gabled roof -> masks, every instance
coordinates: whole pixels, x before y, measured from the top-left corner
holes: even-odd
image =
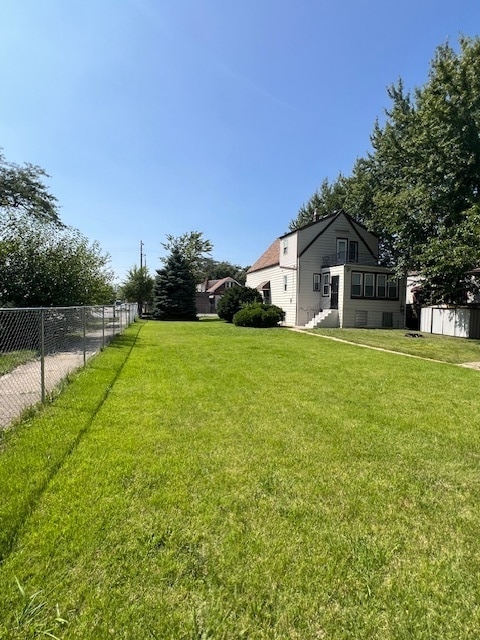
[[[279,241],[277,238],[260,257],[248,270],[247,273],[251,273],[268,267],[275,266],[279,265]]]
[[[335,218],[339,216],[339,214],[343,212],[342,209],[331,214],[320,217],[317,219],[298,228],[288,232],[279,237],[282,239],[314,225],[316,225],[321,222],[324,223]]]
[[[365,225],[358,221],[352,216],[343,209],[339,209],[332,213],[322,216],[315,220],[287,233],[283,234],[280,238],[281,239],[288,236],[303,230],[319,223],[332,222],[336,218],[343,214],[347,220],[352,226],[356,225],[362,228],[367,231],[374,236],[379,237],[375,232],[369,231]]]
[[[210,287],[205,290],[209,293],[213,293],[223,286],[226,282],[234,282],[236,285],[241,286],[234,278],[230,277],[226,277],[218,280],[210,281],[209,282]]]
[[[303,250],[301,256],[338,217],[343,215],[354,231],[359,235],[358,231],[355,227],[357,226],[368,231],[365,225],[355,220],[351,215],[340,209],[329,215],[326,215],[303,226],[297,229],[284,234],[274,241],[270,246],[248,270],[247,273],[252,273],[268,267],[276,266],[280,264],[280,252],[279,241],[289,236],[300,232],[307,228],[319,224],[318,233],[308,244]],[[369,231],[370,234],[378,238],[378,235]],[[367,244],[368,251],[374,255],[370,249]]]

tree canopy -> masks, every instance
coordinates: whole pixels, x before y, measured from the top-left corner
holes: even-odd
[[[49,176],[42,168],[31,164],[19,165],[7,162],[0,149],[0,306],[66,306],[99,304],[111,302],[113,274],[109,268],[109,256],[103,253],[97,242],[92,243],[76,229],[64,226],[59,217],[57,199],[51,194],[44,180]]]
[[[102,304],[111,302],[113,273],[109,268],[109,256],[103,253],[97,242],[92,243],[76,229],[65,227],[60,228],[51,224],[25,223],[22,232],[0,243],[0,306],[30,307],[39,306],[65,306]]]
[[[331,207],[343,208],[381,236],[385,256],[395,264],[399,275],[413,271],[422,274],[424,295],[431,302],[459,302],[467,290],[476,288],[467,272],[480,265],[480,38],[461,38],[457,52],[448,44],[439,46],[431,63],[428,82],[411,92],[407,92],[401,80],[387,89],[391,105],[385,113],[385,121],[375,123],[371,138],[372,150],[366,157],[358,159],[349,178],[341,176],[331,184],[325,181],[291,223],[292,229],[303,225],[314,208],[322,212],[332,213]]]
[[[23,165],[7,162],[0,147],[0,223],[4,231],[14,225],[19,216],[26,215],[31,218],[44,222],[54,223],[58,225],[62,224],[59,217],[57,200],[50,192],[44,180],[50,176],[39,166],[27,163]]]
[[[210,240],[203,238],[203,232],[191,231],[178,236],[174,236],[170,234],[166,234],[166,242],[161,245],[169,252],[177,251],[184,258],[190,269],[197,283],[202,281],[203,271],[202,272],[203,260],[207,254],[210,254],[213,249],[213,245]],[[165,263],[169,260],[170,256],[162,259]]]
[[[140,268],[134,265],[128,272],[125,280],[121,286],[121,296],[127,300],[136,302],[138,306],[139,315],[142,315],[144,304],[151,305],[153,302],[153,291],[155,280],[149,273],[147,267],[143,266]]]
[[[224,261],[219,261],[206,257],[201,260],[200,266],[201,282],[208,280],[222,279],[223,278],[230,277],[236,280],[240,284],[245,284],[248,267],[243,267]]]
[[[289,229],[293,231],[314,221],[314,216],[323,217],[343,208],[345,203],[347,181],[341,173],[331,184],[327,178],[324,179],[319,189],[312,195],[308,201],[301,206],[295,219],[290,222]]]

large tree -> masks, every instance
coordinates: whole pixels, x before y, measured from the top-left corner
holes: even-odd
[[[7,162],[0,148],[0,306],[64,306],[97,304],[110,302],[113,290],[112,284],[113,274],[109,267],[109,256],[103,253],[97,242],[91,242],[76,229],[67,227],[60,221],[57,200],[44,182],[48,175],[41,167],[31,164],[19,165]]]
[[[0,223],[3,233],[16,230],[18,221],[24,216],[44,222],[54,223],[60,225],[57,200],[50,192],[44,180],[50,176],[39,166],[27,163],[23,165],[7,162],[0,147]]]
[[[22,233],[17,234],[0,243],[0,306],[14,306],[21,307],[90,305],[107,303],[111,300],[113,274],[109,267],[109,256],[103,253],[96,242],[92,243],[76,229],[32,222],[24,219]]]
[[[179,247],[174,246],[170,254],[165,260],[165,266],[157,271],[154,290],[154,303],[153,318],[160,320],[197,320],[195,299],[196,295],[196,284],[191,265],[187,259],[181,252]]]
[[[364,159],[359,157],[349,178],[341,177],[331,185],[324,181],[322,187],[300,211],[290,228],[297,228],[308,220],[313,209],[332,213],[327,209],[339,205],[358,220],[380,235],[383,261],[395,265],[399,276],[414,271],[421,274],[425,299],[434,302],[460,302],[466,290],[475,290],[476,286],[468,274],[471,269],[480,265],[480,39],[461,38],[457,52],[448,43],[438,48],[432,61],[428,81],[411,93],[405,90],[401,80],[387,90],[392,105],[386,110],[384,122],[375,124],[371,138],[372,150]]]
[[[412,270],[422,273],[424,294],[430,301],[459,302],[464,291],[474,286],[467,272],[480,264],[480,39],[462,38],[458,54],[448,45],[439,46],[432,62],[428,82],[412,94],[405,91],[401,82],[389,89],[392,104],[384,126],[376,125],[372,137],[373,152],[365,163],[363,170],[374,193],[370,219],[372,225],[381,226],[391,239],[399,270],[405,272]]]

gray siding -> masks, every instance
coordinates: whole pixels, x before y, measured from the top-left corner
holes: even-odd
[[[405,284],[403,280],[399,282],[399,300],[351,298],[351,281],[352,271],[357,271],[361,270],[370,273],[387,273],[380,268],[367,268],[361,269],[347,266],[345,269],[344,285],[343,314],[340,326],[345,328],[357,326],[356,319],[358,317],[357,312],[366,312],[366,322],[365,326],[369,328],[381,328],[383,324],[383,312],[392,313],[393,328],[404,328],[405,324],[404,310],[405,306]]]

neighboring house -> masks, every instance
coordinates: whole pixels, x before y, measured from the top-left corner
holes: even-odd
[[[339,211],[278,238],[248,270],[246,286],[259,289],[265,301],[281,307],[285,313],[285,324],[290,326],[359,327],[404,327],[405,299],[405,282],[396,278],[388,268],[378,266],[378,237],[343,211]]]
[[[230,277],[213,280],[206,280],[197,286],[196,301],[197,313],[216,313],[217,306],[218,302],[225,291],[229,288],[236,286],[241,287],[242,285],[234,279]]]

